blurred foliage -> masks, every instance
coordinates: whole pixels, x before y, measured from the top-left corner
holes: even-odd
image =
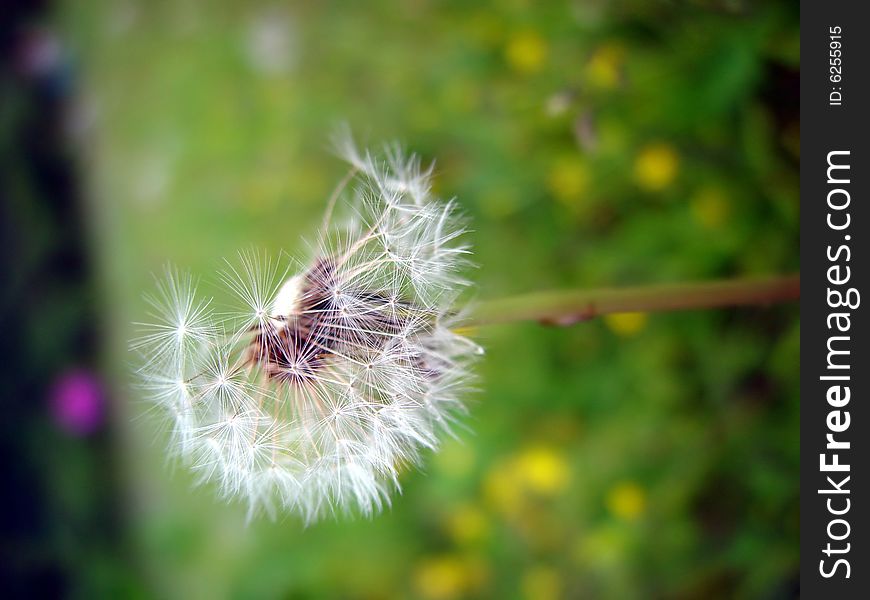
[[[99,0],[63,3],[56,20],[79,61],[81,95],[76,111],[88,181],[90,222],[111,335],[107,364],[116,375],[124,496],[148,596],[217,598],[642,598],[789,597],[798,589],[799,315],[797,306],[659,315],[623,314],[561,330],[525,323],[481,330],[478,337],[488,350],[466,431],[430,458],[423,472],[408,472],[392,509],[370,521],[343,520],[306,529],[294,518],[245,524],[243,508],[223,506],[208,488],[191,490],[191,475],[166,468],[157,427],[130,390],[125,343],[145,308],[140,296],[167,259],[198,274],[211,292],[222,259],[250,246],[299,254],[345,167],[329,153],[328,136],[338,122],[346,120],[367,144],[399,139],[436,165],[439,194],[457,197],[471,219],[481,298],[558,287],[591,287],[794,271],[798,266],[798,116],[799,18],[797,3],[735,0],[503,2],[292,3]]]

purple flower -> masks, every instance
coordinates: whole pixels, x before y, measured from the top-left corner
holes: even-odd
[[[105,414],[105,404],[102,386],[95,374],[88,370],[82,369],[72,369],[62,374],[57,378],[52,386],[49,397],[49,408],[54,422],[68,434],[79,437],[91,434],[102,425]]]

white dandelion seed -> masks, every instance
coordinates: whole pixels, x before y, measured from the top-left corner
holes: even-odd
[[[340,189],[348,215],[342,224],[332,224],[332,200],[309,261],[291,270],[258,253],[244,254],[222,274],[221,280],[242,308],[219,319],[207,301],[197,299],[194,280],[170,268],[149,301],[154,317],[131,347],[141,353],[143,389],[158,410],[168,416],[171,455],[179,455],[203,483],[213,482],[223,497],[247,499],[251,514],[296,511],[309,523],[325,516],[350,512],[370,516],[390,503],[391,492],[397,491],[399,471],[420,461],[422,450],[437,449],[441,434],[450,434],[465,409],[462,398],[468,392],[471,366],[481,348],[455,331],[461,320],[458,300],[469,282],[460,276],[470,255],[454,202],[440,202],[431,192],[432,167],[423,169],[417,156],[406,156],[398,146],[387,146],[384,161],[359,151],[347,134],[338,141],[339,151],[355,171],[359,185],[351,194]]]

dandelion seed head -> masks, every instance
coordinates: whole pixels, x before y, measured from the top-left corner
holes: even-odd
[[[462,276],[471,250],[460,238],[464,230],[454,202],[441,202],[432,195],[431,170],[396,145],[385,147],[383,160],[358,149],[347,134],[335,145],[357,174],[356,187],[345,191],[328,223],[317,236],[309,260],[290,267],[257,252],[242,253],[236,261],[229,261],[220,278],[239,306],[234,311],[216,316],[210,300],[199,300],[194,279],[170,268],[149,300],[153,316],[131,347],[142,355],[142,388],[157,410],[168,414],[169,452],[190,466],[200,483],[213,483],[221,496],[246,500],[251,514],[295,512],[308,522],[347,512],[369,517],[389,505],[401,469],[420,462],[423,451],[437,449],[443,434],[451,435],[465,410],[463,399],[470,389],[471,369],[480,347],[454,331],[461,322],[460,297],[468,282]]]

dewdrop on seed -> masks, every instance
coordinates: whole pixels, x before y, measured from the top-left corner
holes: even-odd
[[[196,472],[200,483],[214,483],[223,497],[246,499],[251,515],[262,510],[273,516],[280,511],[296,511],[309,523],[328,515],[350,512],[369,516],[389,504],[391,493],[399,489],[398,471],[420,461],[423,450],[434,450],[466,410],[462,401],[471,380],[470,368],[481,348],[455,331],[460,322],[459,296],[468,283],[462,276],[470,251],[459,239],[463,231],[453,202],[441,202],[430,193],[431,169],[423,170],[416,156],[406,157],[396,145],[386,149],[384,162],[358,151],[348,136],[340,141],[341,154],[355,170],[359,186],[340,200],[349,216],[343,224],[331,219],[331,205],[310,260],[291,270],[258,253],[245,253],[222,274],[222,281],[244,308],[229,315],[214,311],[211,300],[198,300],[193,279],[169,268],[151,302],[153,317],[133,346],[140,354],[143,392],[168,421],[170,451]]]

